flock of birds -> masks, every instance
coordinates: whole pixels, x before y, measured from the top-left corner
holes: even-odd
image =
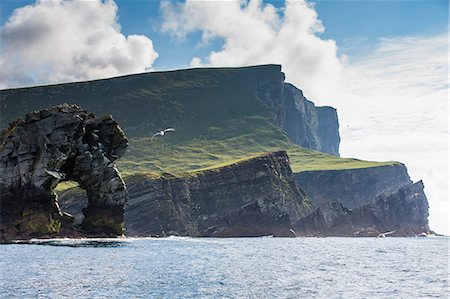
[[[173,132],[177,131],[173,128],[166,128],[166,129],[159,131],[153,134],[150,139],[149,142],[153,141],[153,139],[159,136],[163,136],[168,132]]]

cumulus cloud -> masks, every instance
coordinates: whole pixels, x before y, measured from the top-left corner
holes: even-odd
[[[0,29],[0,87],[14,87],[28,85],[100,78],[131,73],[142,72],[150,68],[158,56],[150,39],[141,35],[123,35],[117,20],[117,5],[112,1],[60,1],[38,1],[34,4],[17,9],[8,20]]]
[[[290,1],[285,3],[284,7],[280,10],[269,4],[264,4],[259,0],[241,1],[225,1],[215,2],[187,0],[183,3],[162,2],[161,9],[165,20],[162,29],[173,34],[176,38],[185,38],[191,33],[198,31],[202,32],[202,42],[206,43],[215,38],[223,39],[223,47],[217,51],[211,51],[207,57],[194,57],[191,62],[191,66],[238,66],[273,63],[282,65],[288,79],[302,88],[307,95],[313,98],[328,98],[332,93],[332,88],[342,68],[341,61],[336,55],[337,49],[335,41],[321,39],[318,35],[325,29],[312,6],[304,1]]]

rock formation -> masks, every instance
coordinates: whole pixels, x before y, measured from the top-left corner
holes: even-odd
[[[390,236],[414,236],[431,232],[428,226],[428,205],[422,182],[412,183],[403,164],[355,170],[322,172],[305,174],[307,186],[315,197],[312,202],[319,207],[314,211],[308,196],[301,188],[293,186],[292,176],[285,152],[277,152],[213,170],[199,172],[186,177],[175,177],[168,175],[159,178],[133,177],[128,182],[130,199],[125,208],[125,223],[127,236],[166,236],[170,235],[227,237],[232,236],[259,236],[263,235],[286,236],[382,236],[386,233]],[[87,203],[86,196],[68,189],[61,197],[61,207],[72,214],[82,216],[81,210]],[[298,178],[301,174],[293,174]]]
[[[317,209],[313,214],[299,221],[295,226],[296,231],[298,235],[332,236],[376,236],[388,232],[394,232],[389,236],[413,236],[423,233],[431,233],[428,224],[428,202],[424,192],[424,187],[421,181],[414,184],[409,178],[406,168],[403,164],[397,164],[361,169],[317,171],[302,172],[295,174],[296,182],[307,192]]]
[[[169,236],[167,235],[230,237],[235,236],[261,236],[265,235],[284,236],[294,236],[290,230],[293,224],[312,212],[313,208],[305,193],[297,187],[293,179],[286,152],[282,151],[260,156],[223,167],[194,173],[184,177],[174,177],[169,175],[157,178],[133,177],[127,181],[130,199],[125,208],[126,236]],[[69,192],[61,195],[61,207],[76,215],[86,203],[82,195]]]
[[[0,90],[0,104],[3,114],[0,124],[2,128],[13,119],[31,110],[36,110],[66,102],[76,103],[97,114],[112,114],[121,125],[128,137],[147,136],[149,131],[155,131],[162,128],[152,126],[152,123],[170,126],[184,127],[192,121],[193,112],[201,110],[197,101],[198,96],[210,91],[216,87],[221,87],[210,96],[214,97],[225,96],[230,102],[237,98],[241,101],[254,101],[250,97],[254,94],[260,100],[254,108],[258,113],[261,102],[270,108],[268,112],[272,114],[276,125],[287,133],[290,140],[303,147],[339,156],[339,145],[340,141],[338,120],[336,109],[329,107],[317,107],[303,96],[302,91],[291,84],[285,83],[285,78],[280,65],[261,65],[250,67],[223,69],[196,69],[171,72],[158,72],[137,74],[101,80],[25,88]],[[248,82],[248,85],[239,87],[237,94],[231,87],[223,88],[233,82]],[[155,109],[160,100],[165,103],[160,110]],[[200,129],[216,125],[202,123]],[[157,101],[148,101],[153,95]],[[229,109],[242,109],[242,106]],[[169,87],[169,91],[160,93]]]
[[[270,150],[279,146],[278,141],[270,141],[272,136],[281,136],[285,139],[282,129],[290,139],[300,146],[339,156],[339,139],[337,111],[331,107],[317,107],[305,98],[301,90],[286,82],[280,65],[264,65],[240,68],[198,69],[137,74],[107,79],[36,87],[0,90],[1,127],[5,128],[9,122],[25,112],[66,102],[73,102],[99,114],[112,114],[121,124],[133,145],[129,161],[132,170],[136,164],[140,164],[139,172],[147,167],[140,159],[144,156],[152,156],[146,151],[150,148],[142,141],[151,132],[169,126],[177,127],[176,141],[165,138],[168,146],[186,145],[190,152],[191,146],[199,140],[201,144],[211,138],[213,144],[220,144],[237,136],[252,140],[252,145],[268,140],[261,151]],[[258,199],[257,180],[250,175],[254,173],[245,167],[259,167],[255,165],[240,163],[216,171],[210,170],[183,177],[164,176],[160,178],[149,178],[145,176],[130,178],[131,201],[126,209],[125,222],[136,235],[153,235],[173,234],[188,235],[244,235],[250,233],[236,229],[226,230],[232,224],[217,224],[217,229],[207,230],[194,212],[192,203],[203,199],[201,194],[222,201],[229,200],[232,208],[216,215],[209,210],[204,215],[215,224],[214,217],[237,217],[235,213],[248,213],[249,209],[259,207],[250,205],[244,209],[243,203],[252,203],[250,195],[243,195],[245,200],[230,192],[239,186],[240,193],[247,194],[252,190]],[[295,180],[321,211],[332,210],[353,211],[369,205],[381,195],[397,194],[400,189],[414,188],[403,164],[348,170],[323,170],[294,174]],[[77,159],[77,170],[67,170],[75,166],[73,158],[61,158],[54,163],[62,167],[49,165],[47,171],[23,180],[27,184],[50,177],[52,187],[45,187],[44,198],[58,181],[75,180],[88,183],[81,184],[92,200],[88,207],[86,196],[74,190],[65,193],[61,200],[61,206],[75,217],[75,222],[87,230],[92,223],[101,224],[94,218],[98,193],[100,197],[110,194],[111,186],[104,186],[105,190],[98,192],[96,187],[91,193],[89,185],[98,179],[96,174],[89,178],[91,158],[87,155]],[[117,147],[95,133],[90,120],[80,125],[85,131],[81,144],[95,144],[97,137],[104,139],[99,143],[104,147]],[[2,170],[0,195],[8,193],[3,185],[3,172],[11,176],[18,175],[17,179],[8,179],[15,189],[19,183],[19,172],[23,176],[24,170]],[[61,221],[68,217],[55,217],[49,222],[46,215],[44,232],[57,231]],[[275,179],[262,180],[267,192],[280,196],[286,185],[281,189],[274,187]],[[16,147],[15,143],[1,149],[0,167],[12,168],[2,156],[9,146]],[[273,219],[264,214],[262,226],[265,233],[269,233],[267,227]],[[105,159],[111,162],[121,155],[105,150]],[[194,162],[205,157],[204,152],[199,150],[191,168],[202,167]],[[34,198],[38,199],[43,188],[28,188]],[[57,211],[51,204],[55,201],[40,200],[38,206],[45,210],[45,204]],[[24,152],[29,150],[24,148],[15,155],[23,156],[20,164],[29,163]],[[95,148],[89,145],[93,159],[102,165]],[[244,152],[248,148],[245,143],[237,145],[232,141],[225,148],[238,146]],[[224,182],[220,194],[213,194],[216,182]],[[285,221],[280,230],[273,233],[283,235],[289,223]],[[10,234],[36,229],[15,228],[17,232],[8,227]],[[39,161],[40,151],[32,154],[29,159]],[[426,212],[420,214],[422,223],[426,223]],[[58,150],[64,153],[72,151],[65,146]],[[160,171],[167,168],[161,165],[151,170]],[[274,177],[278,172],[267,172],[267,177]],[[21,193],[7,195],[23,198]],[[291,226],[298,222],[288,219]],[[244,222],[233,221],[242,227]],[[84,156],[84,148],[77,155]],[[413,201],[401,201],[409,205]],[[216,155],[211,155],[212,164]],[[22,219],[22,214],[13,219]],[[143,225],[142,232],[136,229]],[[32,197],[27,192],[25,198]],[[217,204],[218,209],[225,204]],[[326,234],[322,228],[320,234]],[[268,165],[273,162],[263,162]]]
[[[319,207],[327,204],[333,201],[341,202],[346,208],[353,209],[367,204],[371,202],[379,195],[383,193],[391,193],[396,191],[405,185],[412,184],[407,172],[406,167],[402,164],[398,164],[375,167],[357,169],[341,170],[331,170],[309,171],[297,173],[294,174],[296,181],[305,191],[309,195],[315,206]]]
[[[420,181],[414,184],[408,184],[402,187],[395,192],[382,194],[376,197],[372,202],[352,210],[347,209],[341,202],[331,202],[319,208],[312,214],[302,219],[295,224],[295,230],[297,235],[304,236],[403,236],[414,236],[431,232],[428,226],[428,204],[427,199],[423,191],[423,183]]]
[[[113,162],[124,154],[128,143],[121,129],[111,116],[96,117],[77,106],[64,104],[53,108],[26,114],[24,118],[18,118],[0,134],[0,195],[1,201],[0,240],[25,239],[32,237],[44,237],[57,235],[60,231],[67,233],[72,227],[70,215],[61,212],[56,195],[53,191],[58,183],[69,180],[78,182],[81,188],[85,189],[89,203],[84,211],[84,219],[79,233],[97,236],[116,236],[122,234],[123,207],[127,199],[126,187]]]
[[[303,147],[339,156],[339,146],[340,140],[338,119],[336,109],[332,107],[317,107],[310,101],[305,98],[302,91],[291,84],[284,82],[285,77],[281,70],[281,66],[270,66],[274,68],[278,68],[278,72],[273,71],[270,76],[259,82],[256,89],[256,93],[260,100],[269,106],[275,117],[275,121],[287,134],[291,141]]]

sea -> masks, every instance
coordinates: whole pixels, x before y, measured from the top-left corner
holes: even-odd
[[[254,238],[201,238],[169,237],[163,238],[84,239],[33,240],[25,244],[10,244],[0,245],[0,298],[435,298],[449,298],[449,237],[399,238],[283,238],[266,237]]]

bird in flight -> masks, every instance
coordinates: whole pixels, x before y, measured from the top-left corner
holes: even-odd
[[[173,128],[168,128],[157,132],[152,135],[149,141],[150,143],[155,137],[160,136],[164,136],[166,132],[172,132],[177,131]]]
[[[384,238],[391,234],[395,233],[397,231],[395,230],[387,232],[383,233],[381,233],[377,236],[383,238]]]

